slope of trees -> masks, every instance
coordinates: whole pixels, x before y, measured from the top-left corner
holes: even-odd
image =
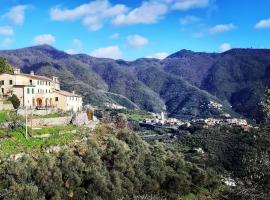
[[[167,149],[163,146],[159,144],[150,145],[144,142],[133,133],[126,129],[119,130],[109,127],[101,127],[96,132],[87,142],[75,145],[72,151],[68,151],[64,150],[56,155],[49,155],[45,154],[33,157],[26,157],[15,162],[11,161],[2,162],[0,166],[0,196],[4,199],[114,199],[133,199],[137,196],[146,194],[164,197],[168,199],[178,199],[187,195],[192,195],[196,199],[216,199],[218,189],[220,185],[216,175],[213,171],[204,170],[184,160],[181,154]]]

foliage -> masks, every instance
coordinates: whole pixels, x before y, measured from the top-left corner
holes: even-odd
[[[64,113],[58,112],[60,113],[56,113],[44,115],[33,115],[33,118],[52,118],[65,117],[71,115],[68,113]]]
[[[58,134],[60,132],[66,132],[74,130],[76,130],[76,127],[72,125],[69,125],[65,126],[56,126],[48,127],[44,127],[40,129],[35,129],[30,132],[34,135],[51,134]]]
[[[10,100],[12,104],[14,108],[14,109],[18,109],[20,105],[20,101],[16,95],[14,94],[9,98],[9,102]]]
[[[54,145],[67,144],[74,139],[74,134],[69,133],[67,134],[62,135],[56,134],[50,137],[46,138],[32,138],[26,139],[23,130],[18,131],[12,132],[10,138],[7,138],[1,141],[0,151],[5,155],[9,155],[14,154],[25,152],[38,152],[47,147]]]
[[[6,58],[2,57],[0,57],[0,74],[7,73],[12,74],[14,73],[13,68],[8,62]]]
[[[146,143],[133,133],[126,129],[120,129],[116,130],[108,126],[102,126],[97,129],[95,134],[86,141],[77,145],[72,149],[49,155],[43,154],[35,158],[29,157],[25,157],[15,162],[11,161],[4,161],[0,166],[0,180],[1,178],[0,190],[2,194],[8,194],[2,199],[109,199],[139,199],[144,195],[151,197],[159,196],[168,199],[178,199],[192,193],[196,197],[201,197],[207,199],[216,199],[220,185],[216,174],[207,170],[204,170],[193,164],[186,162],[178,152],[170,150],[159,144],[150,145]]]
[[[9,116],[7,111],[0,111],[0,123],[5,122],[9,120]]]
[[[201,165],[215,168],[220,173],[226,176],[229,174],[236,180],[240,180],[237,183],[237,187],[226,192],[228,199],[270,199],[270,168],[269,164],[270,160],[270,149],[269,151],[270,142],[269,135],[270,125],[264,124],[257,128],[251,128],[248,132],[238,127],[216,127],[205,129],[198,129],[194,131],[192,135],[183,137],[177,143],[178,149],[186,149],[186,158],[191,161]],[[197,158],[189,153],[189,149],[192,149],[200,147],[206,152],[206,154]]]

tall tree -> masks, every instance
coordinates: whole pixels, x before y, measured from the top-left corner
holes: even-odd
[[[13,74],[14,73],[13,68],[8,62],[6,58],[2,57],[0,57],[0,74],[7,73]]]

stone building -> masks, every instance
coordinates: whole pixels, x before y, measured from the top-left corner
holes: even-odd
[[[21,73],[19,69],[15,69],[13,74],[9,74],[5,73],[0,75],[0,80],[1,94],[5,97],[12,96],[10,95],[15,94],[19,99],[21,103],[21,107],[41,109],[57,108],[66,111],[72,111],[76,112],[82,110],[82,97],[74,92],[71,93],[60,89],[59,81],[57,77],[47,78],[49,77],[35,75],[33,71],[29,74]]]

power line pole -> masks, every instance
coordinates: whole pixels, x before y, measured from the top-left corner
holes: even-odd
[[[25,138],[28,139],[28,133],[27,120],[27,106],[25,109]]]

